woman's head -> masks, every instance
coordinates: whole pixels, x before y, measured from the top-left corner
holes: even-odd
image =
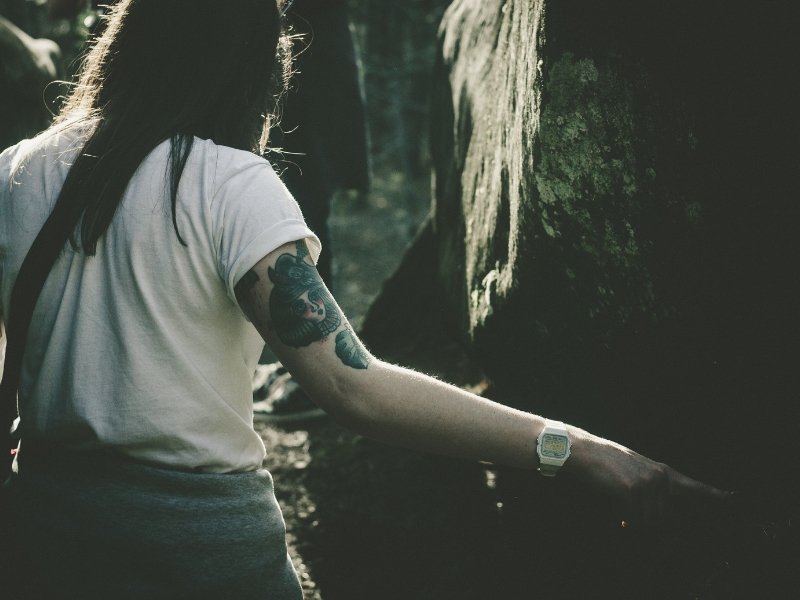
[[[77,83],[50,131],[80,126],[86,135],[85,145],[69,172],[56,205],[80,218],[80,245],[87,254],[94,254],[99,239],[111,223],[130,179],[146,156],[160,143],[170,139],[171,149],[168,171],[173,226],[181,243],[176,208],[178,186],[195,136],[226,146],[249,151],[263,151],[268,136],[272,112],[289,74],[290,50],[287,36],[283,36],[277,0],[121,0],[109,12],[107,25],[86,57]],[[77,234],[70,238],[77,248]],[[64,224],[74,229],[77,222]]]
[[[91,117],[158,130],[162,140],[177,134],[188,134],[212,140],[216,143],[245,150],[255,150],[264,144],[274,101],[288,68],[275,69],[281,59],[288,60],[288,47],[282,44],[279,10],[274,0],[122,0],[109,13],[107,26],[87,56],[76,88],[58,118],[59,122]]]

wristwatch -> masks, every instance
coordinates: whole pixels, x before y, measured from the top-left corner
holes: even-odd
[[[569,457],[571,448],[571,441],[566,427],[563,422],[546,419],[544,428],[537,439],[537,453],[540,459],[540,465],[539,470],[543,476],[553,477]]]

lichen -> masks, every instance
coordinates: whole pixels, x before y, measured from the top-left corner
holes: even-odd
[[[614,312],[617,320],[626,321],[633,311],[657,312],[652,270],[650,228],[653,220],[676,202],[658,191],[670,183],[658,177],[656,166],[661,136],[659,120],[651,116],[646,78],[624,77],[622,66],[613,56],[601,62],[564,53],[548,70],[540,121],[539,140],[541,152],[533,177],[538,194],[535,209],[543,230],[549,237],[559,239],[567,251],[560,254],[568,264],[560,266],[582,282],[584,293],[588,294],[589,314],[593,317]],[[690,223],[697,223],[699,207],[693,203],[686,206],[685,215]],[[679,131],[684,140],[692,140],[691,132]]]

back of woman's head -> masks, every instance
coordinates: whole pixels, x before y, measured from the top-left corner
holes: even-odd
[[[133,120],[143,125],[167,127],[173,133],[189,133],[213,140],[219,144],[250,150],[254,148],[254,136],[260,133],[262,116],[269,111],[280,31],[278,10],[275,0],[123,0],[109,14],[107,27],[86,58],[77,89],[65,106],[59,121],[70,119],[82,113],[116,121]]]
[[[277,0],[122,0],[111,9],[105,29],[87,55],[77,83],[54,124],[54,131],[75,126],[87,131],[87,141],[69,173],[57,203],[72,203],[72,214],[82,214],[80,239],[83,250],[93,255],[99,238],[109,225],[124,192],[137,167],[157,144],[171,139],[171,177],[173,222],[179,238],[175,207],[178,184],[195,136],[242,150],[262,151],[267,138],[272,111],[288,70],[288,44],[282,43],[280,16]]]

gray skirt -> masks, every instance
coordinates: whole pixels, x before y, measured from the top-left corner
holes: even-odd
[[[34,582],[49,598],[136,599],[224,598],[270,600],[302,600],[302,591],[287,552],[284,521],[274,495],[272,478],[266,470],[237,474],[195,474],[162,469],[140,464],[109,453],[76,453],[57,447],[23,443],[17,458],[17,470],[3,486],[4,510],[8,510],[24,556],[32,567]]]

